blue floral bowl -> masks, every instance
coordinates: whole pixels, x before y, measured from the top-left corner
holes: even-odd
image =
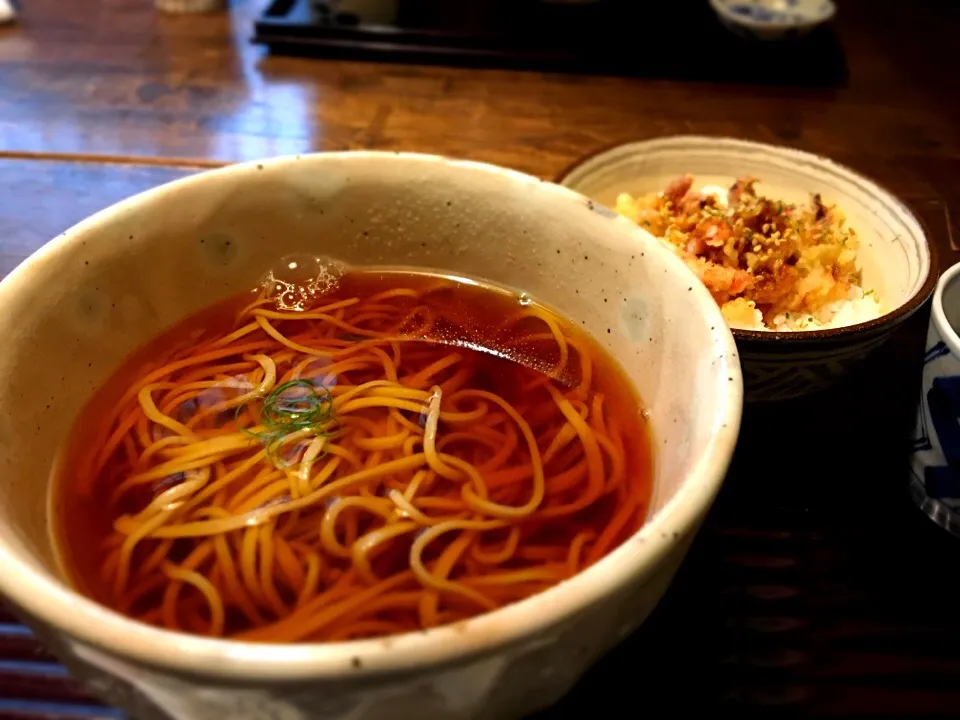
[[[836,12],[836,6],[832,0],[710,0],[710,4],[724,25],[739,35],[762,40],[779,40],[799,37],[817,26],[830,20]]]

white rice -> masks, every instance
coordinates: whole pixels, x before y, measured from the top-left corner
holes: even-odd
[[[816,314],[783,313],[774,317],[770,328],[764,325],[760,310],[754,310],[754,323],[750,325],[743,323],[730,323],[732,328],[748,330],[767,331],[796,331],[830,329],[848,326],[878,318],[883,314],[882,306],[873,291],[864,292],[861,288],[855,286],[850,289],[849,298],[824,305]]]

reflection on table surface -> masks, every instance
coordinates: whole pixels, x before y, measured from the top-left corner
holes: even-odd
[[[830,87],[698,80],[689,81],[275,57],[248,42],[261,2],[234,0],[232,13],[189,18],[156,14],[145,0],[74,0],[67,16],[58,0],[30,0],[17,25],[0,29],[0,272],[7,272],[43,242],[103,205],[210,165],[284,153],[357,148],[435,152],[498,163],[551,179],[586,154],[619,142],[677,133],[730,135],[799,147],[830,156],[874,178],[911,205],[936,245],[943,269],[958,259],[955,228],[960,209],[960,104],[952,73],[958,7],[934,1],[847,0],[833,25],[845,56],[846,78]],[[748,409],[734,466],[716,507],[667,599],[643,628],[595,668],[568,700],[542,718],[576,717],[595,710],[597,697],[651,709],[737,709],[741,716],[944,716],[960,707],[959,598],[948,573],[956,542],[922,516],[906,497],[907,458],[918,392],[927,314],[925,308],[838,390],[787,404]],[[28,700],[33,717],[116,717],[90,703],[14,619],[0,618],[0,717],[14,717]],[[672,33],[685,53],[683,27],[636,28],[637,43],[652,31]]]

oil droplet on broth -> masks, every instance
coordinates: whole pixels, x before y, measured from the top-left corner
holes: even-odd
[[[519,304],[522,306],[527,306],[531,305],[533,301],[531,297],[526,293],[521,293],[519,296]]]
[[[308,310],[315,300],[336,289],[338,282],[348,268],[344,262],[326,256],[307,254],[295,254],[283,257],[267,272],[261,281],[261,286],[266,297],[275,300],[277,309],[288,311],[301,311]]]

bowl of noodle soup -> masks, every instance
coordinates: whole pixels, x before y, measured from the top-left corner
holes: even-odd
[[[8,343],[1,360],[0,400],[11,410],[0,419],[0,452],[6,469],[0,506],[0,590],[35,633],[92,690],[137,718],[518,718],[558,701],[600,656],[642,623],[668,587],[719,488],[737,440],[742,402],[741,371],[731,333],[707,290],[690,283],[683,263],[638,229],[572,191],[494,166],[424,155],[358,152],[276,158],[196,175],[126,200],[84,221],[42,248],[0,283],[0,316]]]

